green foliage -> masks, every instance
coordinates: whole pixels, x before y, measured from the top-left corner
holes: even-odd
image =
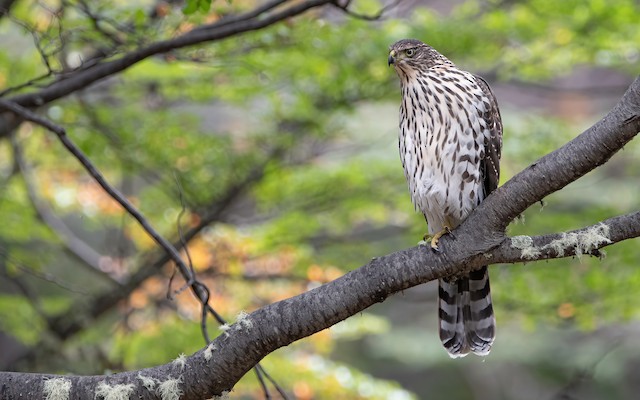
[[[205,13],[209,11],[211,4],[211,0],[187,0],[183,9],[183,14],[188,15],[197,12]]]
[[[574,65],[586,64],[620,68],[632,72],[640,55],[635,44],[640,39],[636,24],[636,17],[640,12],[639,5],[632,0],[618,0],[613,2],[572,0],[560,3],[547,0],[535,0],[524,2],[482,1],[472,0],[464,3],[450,17],[444,18],[426,10],[416,12],[409,26],[400,21],[391,21],[391,28],[401,36],[413,36],[421,38],[461,64],[486,69],[499,67],[497,71],[503,78],[515,78],[531,80],[567,74]]]

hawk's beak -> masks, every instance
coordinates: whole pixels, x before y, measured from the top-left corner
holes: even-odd
[[[393,50],[389,53],[388,62],[388,64],[389,66],[393,64],[395,64],[395,58],[396,52],[397,51]]]

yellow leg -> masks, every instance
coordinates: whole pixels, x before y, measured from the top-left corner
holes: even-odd
[[[451,233],[451,229],[448,225],[444,225],[446,226],[440,231],[431,237],[431,248],[436,251],[438,251],[438,242],[441,237],[446,234],[450,234]],[[426,236],[425,239],[426,241]]]

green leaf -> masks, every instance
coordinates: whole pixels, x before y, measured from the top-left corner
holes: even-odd
[[[208,12],[210,8],[211,4],[211,0],[188,0],[183,9],[183,13],[186,15],[191,15],[198,11],[204,13]]]

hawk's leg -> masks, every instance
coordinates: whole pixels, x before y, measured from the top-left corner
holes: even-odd
[[[435,251],[440,251],[438,247],[438,243],[440,238],[444,235],[447,234],[451,234],[452,230],[450,226],[446,225],[445,225],[443,229],[435,234],[431,237],[431,248]]]

